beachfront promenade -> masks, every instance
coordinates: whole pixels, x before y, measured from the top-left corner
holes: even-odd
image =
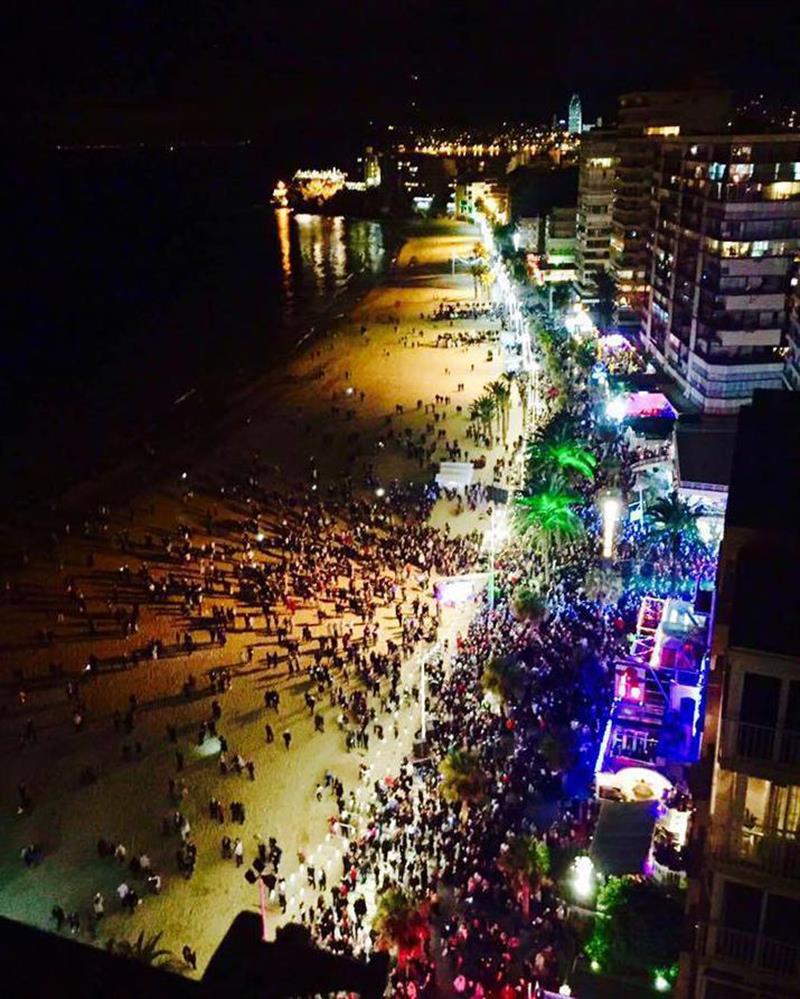
[[[485,502],[456,514],[456,500],[440,499],[431,510],[410,497],[410,486],[432,481],[431,463],[452,456],[486,459],[476,478],[489,483],[503,446],[482,447],[466,436],[470,404],[503,369],[498,349],[482,337],[499,326],[487,318],[431,321],[441,303],[473,303],[473,278],[449,273],[452,255],[468,256],[478,234],[468,226],[438,224],[436,232],[412,236],[400,252],[394,274],[282,372],[268,376],[244,396],[207,452],[196,441],[177,451],[167,480],[106,510],[100,490],[90,508],[55,512],[51,549],[29,548],[24,565],[8,568],[0,613],[4,767],[0,824],[0,912],[51,929],[53,905],[80,916],[80,939],[105,940],[163,931],[162,944],[178,954],[185,943],[196,949],[201,971],[237,911],[258,904],[258,892],[242,876],[262,843],[274,836],[283,854],[268,917],[269,933],[314,901],[306,867],[336,875],[348,845],[330,823],[338,805],[324,781],[326,770],[340,780],[354,823],[376,780],[396,773],[418,726],[419,657],[435,621],[432,566],[469,568],[478,546],[469,536],[489,526]],[[470,605],[442,609],[437,636],[452,649],[472,614]],[[127,865],[143,853],[163,881],[158,895]],[[347,648],[380,657],[377,678],[362,701],[364,665]],[[97,855],[100,838],[126,847],[125,862]],[[433,541],[415,521],[419,513],[452,533]],[[222,836],[242,842],[243,866],[223,856]],[[123,882],[143,901],[129,912],[117,897]],[[26,867],[20,853],[30,843],[42,849],[41,864]],[[265,691],[280,693],[280,712],[265,708]],[[103,894],[105,915],[92,921],[92,898]],[[509,441],[521,433],[520,413],[512,409]],[[208,814],[212,797],[222,802],[224,822]],[[230,802],[244,805],[245,822],[232,821]],[[331,507],[305,517],[317,496]],[[367,743],[347,745],[357,732],[367,732]],[[209,687],[211,670],[229,681]]]

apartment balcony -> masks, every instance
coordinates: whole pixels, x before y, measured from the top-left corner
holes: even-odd
[[[726,717],[723,721],[719,750],[720,763],[725,768],[768,778],[773,775],[793,775],[800,778],[800,732],[782,725],[766,726],[742,721],[734,717]]]
[[[800,947],[763,935],[729,928],[717,923],[705,923],[698,926],[698,951],[704,958],[733,970],[781,982],[796,981],[800,971]]]
[[[800,835],[793,831],[767,831],[757,824],[751,827],[726,828],[714,831],[712,839],[712,853],[715,863],[736,872],[747,872],[760,876],[791,880],[800,880]]]

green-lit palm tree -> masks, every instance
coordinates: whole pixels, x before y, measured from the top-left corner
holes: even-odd
[[[454,748],[443,758],[439,768],[442,779],[440,787],[442,795],[446,800],[462,802],[462,819],[466,818],[470,805],[483,801],[486,795],[486,776],[478,753],[459,748]]]
[[[537,437],[528,444],[527,452],[529,481],[538,482],[554,475],[567,477],[573,474],[590,482],[594,481],[597,460],[594,454],[584,445],[575,439],[555,440],[545,437]]]
[[[532,535],[540,551],[544,570],[545,586],[549,588],[551,573],[551,556],[553,547],[565,541],[579,536],[582,531],[582,525],[575,509],[578,498],[573,494],[566,492],[554,484],[554,488],[546,489],[529,496],[518,497],[515,502],[515,515],[518,526],[523,533]]]
[[[524,917],[529,918],[531,893],[539,887],[550,871],[550,854],[546,843],[533,836],[516,836],[508,845],[508,849],[501,851],[497,861],[498,865],[521,900]]]
[[[693,540],[698,536],[697,521],[704,511],[702,506],[689,503],[681,499],[676,489],[667,495],[658,499],[647,508],[645,515],[654,539],[658,541],[664,540],[668,542],[671,561],[671,573],[673,586],[677,577],[678,558],[682,539]]]
[[[481,677],[481,683],[484,691],[496,695],[503,704],[520,699],[524,691],[525,679],[523,671],[519,663],[509,656],[492,658],[484,667]]]

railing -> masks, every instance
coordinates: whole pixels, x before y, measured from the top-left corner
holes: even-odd
[[[770,975],[794,977],[800,974],[800,947],[758,934],[729,928],[719,924],[700,924],[700,950],[706,957],[718,959],[735,965],[744,966]]]
[[[721,748],[722,758],[769,762],[781,766],[800,766],[800,731],[789,729],[782,726],[766,726],[745,722],[731,717],[724,719]]]
[[[778,877],[793,879],[800,879],[800,837],[796,832],[784,831],[767,832],[757,827],[751,829],[741,827],[733,830],[723,831],[719,837],[714,837],[713,853],[715,858],[727,864],[769,874]]]

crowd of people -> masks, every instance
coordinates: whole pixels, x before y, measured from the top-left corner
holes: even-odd
[[[557,986],[571,930],[553,882],[542,876],[528,901],[505,874],[502,859],[516,838],[533,836],[547,844],[555,868],[587,844],[592,829],[591,769],[611,695],[614,660],[625,653],[637,610],[632,599],[594,600],[583,584],[595,560],[597,515],[584,510],[587,537],[561,547],[553,563],[546,616],[536,628],[514,616],[511,594],[531,573],[531,550],[511,544],[496,560],[496,602],[483,598],[469,627],[452,643],[441,639],[441,605],[432,595],[436,579],[472,572],[481,556],[481,536],[429,525],[434,504],[449,493],[438,485],[395,480],[381,486],[369,458],[323,486],[313,454],[304,481],[290,489],[275,489],[273,467],[257,453],[221,481],[182,484],[186,519],[170,531],[112,527],[110,511],[101,509],[83,524],[83,537],[112,545],[120,560],[103,608],[88,598],[76,573],[65,576],[62,626],[76,626],[92,637],[113,631],[128,642],[124,655],[89,657],[79,681],[68,679],[67,694],[76,734],[94,723],[81,690],[99,673],[177,656],[190,663],[204,650],[224,648],[231,634],[242,637],[243,664],[257,663],[270,675],[302,678],[303,704],[317,736],[334,720],[345,752],[362,754],[359,785],[351,789],[331,770],[309,776],[309,795],[328,805],[341,868],[332,871],[298,855],[306,891],[290,892],[285,858],[276,838],[259,839],[256,853],[271,901],[286,918],[303,923],[322,946],[336,953],[364,957],[383,943],[371,920],[382,896],[397,888],[417,901],[429,927],[416,946],[400,954],[392,979],[395,994],[415,999],[441,985],[466,997],[528,995],[528,985]],[[237,780],[256,782],[257,763],[232,741],[223,702],[237,671],[196,668],[173,694],[199,709],[189,731],[166,725],[166,739],[176,761],[160,832],[174,858],[173,869],[162,877],[167,849],[141,851],[129,859],[125,846],[99,835],[97,854],[125,874],[115,890],[121,909],[133,913],[173,875],[191,880],[199,863],[249,864],[246,805],[237,798]],[[460,409],[457,395],[417,401],[427,421],[423,432],[401,427],[405,408],[398,404],[373,443],[379,449],[389,442],[423,469],[437,457],[469,460],[471,454],[446,433],[447,417]],[[421,651],[426,655],[427,735],[390,778],[374,776],[369,747],[400,739],[400,718],[413,712],[421,688],[409,661]],[[189,744],[213,756],[227,792],[199,806],[182,776]],[[488,661],[501,654],[520,665],[525,687],[517,698],[500,705],[486,697],[483,676]],[[450,794],[442,771],[454,749],[477,754],[483,779],[480,792],[468,797]],[[257,719],[267,745],[277,741],[281,753],[292,754],[293,728],[281,718],[281,694],[270,684]],[[144,750],[136,734],[141,707],[134,693],[111,717],[124,762],[140,759]],[[105,914],[105,892],[97,890],[81,912],[56,902],[51,913],[56,926],[78,934],[84,918],[94,935]],[[441,303],[429,320],[495,322],[500,308]],[[155,610],[181,621],[172,638],[139,636],[143,613]],[[474,484],[460,497],[457,511],[489,509],[488,485]],[[501,481],[525,446],[522,436],[508,445],[494,467],[494,481]],[[498,334],[489,329],[439,336],[435,345],[456,347]],[[218,828],[219,857],[201,855],[196,828]],[[617,439],[597,446],[624,465],[628,457]],[[592,414],[583,407],[575,420],[587,439],[593,436]],[[20,739],[24,748],[37,741],[36,726],[24,717]],[[639,553],[647,541],[628,528],[622,544]],[[709,555],[698,547],[693,566],[701,576],[710,572]],[[196,494],[217,496],[201,511],[192,502]],[[33,843],[23,862],[37,864],[42,851]],[[183,959],[196,967],[196,952],[186,943]],[[353,453],[363,460],[364,442],[353,439]]]

